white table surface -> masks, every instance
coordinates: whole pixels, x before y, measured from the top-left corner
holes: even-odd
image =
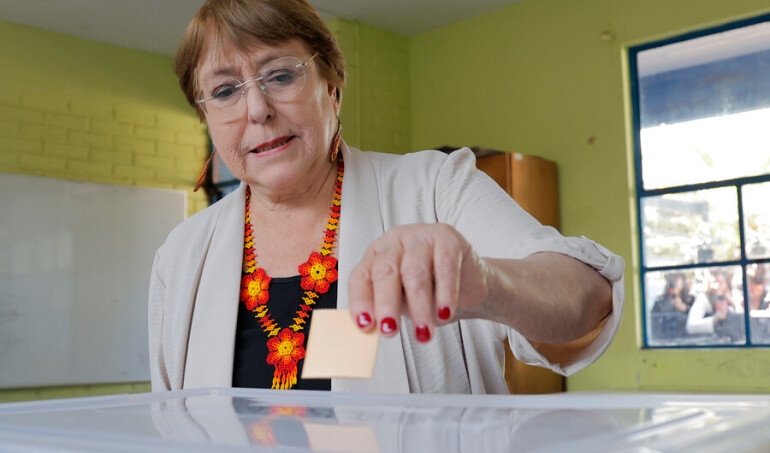
[[[289,452],[312,451],[351,452],[641,452],[751,452],[770,451],[770,395],[698,395],[626,393],[570,393],[547,395],[476,396],[458,395],[399,395],[236,389],[201,389],[185,391],[0,404],[0,451],[268,451]]]

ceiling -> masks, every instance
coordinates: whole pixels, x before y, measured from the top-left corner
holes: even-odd
[[[204,0],[0,0],[0,20],[12,22],[93,40],[172,57],[187,25]],[[325,19],[342,17],[410,36],[498,9],[524,0],[309,0]],[[770,48],[770,26],[761,25],[730,33],[731,39],[725,39],[719,34],[700,39],[692,43],[682,43],[639,55],[644,64],[639,64],[642,76],[721,59],[741,53],[754,52]]]
[[[0,0],[0,20],[21,24],[74,36],[168,56],[173,55],[188,23],[204,0]],[[524,0],[309,0],[325,19],[342,17],[409,36],[436,28],[494,10]]]

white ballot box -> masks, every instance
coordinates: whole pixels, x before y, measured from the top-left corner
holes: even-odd
[[[376,452],[591,452],[729,452],[770,451],[770,395],[741,395],[613,394],[573,393],[545,395],[397,395],[239,389],[201,389],[184,391],[0,404],[0,451],[155,452],[181,451]]]

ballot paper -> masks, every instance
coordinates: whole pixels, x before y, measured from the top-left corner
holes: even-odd
[[[302,379],[315,378],[369,378],[373,376],[379,340],[379,335],[376,328],[369,332],[364,332],[356,326],[351,318],[348,310],[317,309],[313,311],[302,373]]]

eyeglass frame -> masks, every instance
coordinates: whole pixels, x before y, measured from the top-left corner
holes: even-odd
[[[276,99],[268,93],[267,88],[259,82],[266,77],[264,76],[257,77],[253,77],[239,83],[232,88],[235,90],[239,90],[240,92],[239,98],[232,104],[221,108],[225,108],[236,105],[245,94],[247,90],[243,88],[248,84],[252,82],[256,83],[262,93],[266,96],[272,99]],[[313,55],[304,61],[294,56],[287,56],[274,59],[264,64],[263,67],[268,65],[275,61],[285,58],[293,58],[300,62],[293,67],[296,69],[301,67],[304,68],[320,53],[316,52]],[[203,98],[195,99],[195,103],[200,105],[202,109],[205,113],[208,113],[205,103],[214,99],[214,98],[207,99]],[[304,84],[302,88],[296,93],[289,97],[281,100],[288,100],[298,95],[304,88]],[[303,72],[303,77],[305,77],[307,73]]]

